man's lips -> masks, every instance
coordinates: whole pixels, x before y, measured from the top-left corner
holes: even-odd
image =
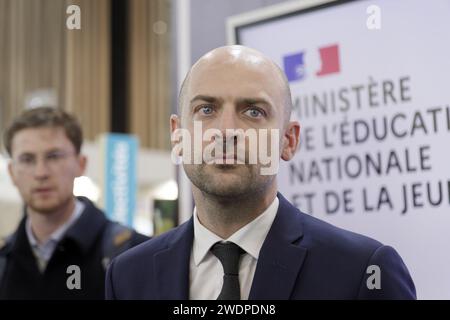
[[[33,192],[38,194],[47,193],[48,193],[54,190],[54,188],[46,187],[39,187],[41,188],[37,188],[33,189]]]
[[[235,154],[230,154],[226,155],[223,155],[221,158],[220,156],[215,159],[219,159],[222,158],[223,160],[230,159],[237,160],[237,155]]]
[[[235,152],[231,153],[221,153],[213,155],[204,155],[204,161],[208,164],[245,164],[246,162],[245,157],[245,153],[241,155],[239,152]]]
[[[208,163],[210,164],[221,167],[236,167],[239,165],[244,165],[246,164],[245,161],[239,160],[240,159],[231,158],[225,159],[227,158],[218,158],[220,159],[215,159]]]
[[[213,158],[213,161],[218,161],[222,160],[223,163],[227,162],[235,164],[236,163],[245,163],[245,160],[237,156],[239,155],[235,154],[229,154],[227,155],[219,155]]]

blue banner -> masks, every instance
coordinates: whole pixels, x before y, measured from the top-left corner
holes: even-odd
[[[105,170],[104,187],[105,194],[104,198],[105,202],[105,209],[108,217],[112,220],[117,221],[132,228],[136,205],[136,194],[137,178],[136,174],[138,146],[138,141],[135,136],[126,134],[117,134],[108,134],[104,136],[104,145],[105,149],[104,166]]]

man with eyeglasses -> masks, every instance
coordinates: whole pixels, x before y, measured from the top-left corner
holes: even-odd
[[[17,229],[0,247],[0,299],[103,299],[105,270],[110,259],[127,249],[149,239],[133,230],[108,220],[103,213],[86,198],[73,196],[74,179],[82,175],[86,167],[87,158],[80,153],[83,138],[81,127],[75,118],[59,109],[45,107],[26,111],[11,123],[4,135],[4,145],[11,159],[8,166],[9,173],[25,204],[25,215]]]

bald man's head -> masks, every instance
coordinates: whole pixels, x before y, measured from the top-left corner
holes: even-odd
[[[193,190],[200,190],[203,197],[211,196],[232,201],[245,197],[254,198],[256,194],[274,194],[276,187],[276,175],[280,158],[286,161],[292,159],[298,146],[300,127],[299,122],[289,120],[292,106],[289,86],[283,73],[276,64],[258,51],[241,46],[226,46],[211,51],[198,60],[190,70],[183,84],[180,96],[180,116],[172,115],[170,119],[172,142],[178,156],[182,155],[184,169],[193,186]],[[190,159],[193,154],[195,159]]]
[[[254,49],[239,45],[231,45],[217,48],[209,52],[200,58],[191,68],[187,74],[182,84],[179,96],[178,112],[182,117],[184,106],[188,105],[187,94],[192,78],[203,72],[212,72],[219,67],[227,66],[239,68],[241,71],[248,69],[249,71],[260,70],[264,72],[265,77],[269,77],[273,84],[279,90],[283,97],[284,119],[285,124],[289,121],[292,109],[292,100],[289,85],[286,76],[279,66],[266,56]],[[240,85],[237,81],[235,85]]]

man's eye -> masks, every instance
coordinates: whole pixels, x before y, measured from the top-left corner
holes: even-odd
[[[62,156],[62,155],[58,153],[51,153],[53,154],[49,154],[46,156],[47,160],[52,160],[50,161],[59,160]]]
[[[264,112],[257,108],[250,108],[246,110],[245,114],[253,118],[257,118],[262,117],[264,116]]]
[[[21,157],[20,159],[19,157],[19,162],[25,164],[32,164],[34,161],[34,157]]]
[[[202,106],[200,109],[201,113],[206,114],[204,115],[208,115],[212,113],[213,112],[213,108],[211,106],[205,105],[207,106]]]

